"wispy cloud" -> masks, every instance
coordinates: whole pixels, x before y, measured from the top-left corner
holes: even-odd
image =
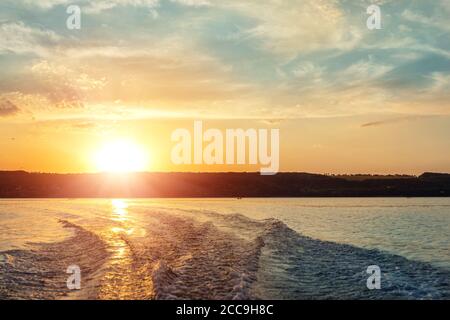
[[[20,111],[18,107],[10,101],[9,100],[1,99],[0,100],[0,117],[10,116],[15,114],[19,112]]]
[[[7,21],[5,22],[0,22],[0,53],[14,53],[19,54],[30,53],[40,55],[47,55],[51,49],[52,50],[61,38],[61,37],[51,30],[40,28],[33,28],[20,21],[18,22]]]
[[[431,27],[432,27],[446,31],[450,31],[450,26],[448,22],[448,16],[440,17],[432,16],[434,17],[428,17],[423,15],[419,13],[414,12],[408,9],[407,9],[402,13],[402,17],[410,22],[419,23],[426,26]]]
[[[342,9],[334,2],[321,0],[263,1],[250,0],[242,2],[224,2],[219,5],[229,10],[233,10],[254,19],[256,25],[242,32],[244,36],[262,40],[262,48],[289,58],[294,58],[297,54],[322,49],[348,49],[354,47],[361,37],[360,31],[349,23]]]
[[[384,120],[369,122],[362,124],[361,127],[370,127],[386,125],[394,124],[403,122],[414,121],[429,118],[428,116],[405,116],[403,117],[398,117]]]

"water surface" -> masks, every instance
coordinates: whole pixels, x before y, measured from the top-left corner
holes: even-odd
[[[81,199],[77,200],[47,199],[0,200],[0,298],[72,299],[76,298],[99,299],[340,299],[449,299],[450,251],[450,198],[295,198],[288,199]],[[78,291],[67,290],[67,267],[74,264],[80,266],[82,273],[82,288]],[[382,290],[370,290],[366,288],[367,268],[371,265],[378,265],[382,271]]]

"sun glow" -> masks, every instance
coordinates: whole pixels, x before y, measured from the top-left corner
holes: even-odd
[[[147,152],[145,152],[143,148],[131,141],[125,140],[119,140],[105,144],[95,155],[94,159],[96,167],[99,171],[110,172],[131,172],[144,171],[147,169],[149,160]]]

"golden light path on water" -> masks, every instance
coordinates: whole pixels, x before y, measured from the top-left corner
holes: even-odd
[[[152,282],[144,279],[139,280],[140,274],[133,265],[133,253],[129,242],[126,237],[133,235],[135,229],[132,225],[132,220],[129,214],[127,200],[119,199],[111,199],[111,220],[113,224],[102,236],[106,241],[111,252],[111,256],[106,268],[103,280],[98,291],[98,298],[103,299],[134,299],[145,296],[149,298],[153,296],[153,287]],[[135,281],[142,281],[139,285]],[[144,293],[141,291],[144,287]],[[141,290],[136,289],[141,288]]]
[[[120,264],[122,258],[124,258],[127,253],[127,245],[121,236],[121,233],[132,234],[133,229],[128,229],[126,226],[128,220],[128,212],[127,210],[128,206],[125,200],[114,199],[111,200],[112,210],[112,220],[122,223],[124,226],[120,227],[112,227],[111,231],[114,235],[118,235],[118,239],[114,239],[113,246],[116,249],[112,258],[113,260],[117,260]]]

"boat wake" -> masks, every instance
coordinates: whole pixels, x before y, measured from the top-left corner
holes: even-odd
[[[450,299],[450,272],[425,263],[410,260],[383,252],[313,239],[303,236],[276,219],[254,220],[239,214],[227,215],[207,211],[179,210],[153,210],[145,212],[145,217],[138,226],[146,232],[136,235],[125,228],[115,228],[113,232],[98,231],[66,220],[59,221],[64,228],[71,228],[74,236],[64,241],[48,244],[37,244],[33,250],[11,250],[0,253],[0,299],[257,299]],[[82,289],[77,291],[70,291],[66,285],[67,275],[66,270],[69,265],[79,265],[82,275]],[[381,290],[370,290],[366,288],[367,268],[371,265],[379,265],[382,271]]]
[[[67,287],[67,279],[69,275],[65,272],[70,265],[78,265],[87,279],[98,271],[107,259],[108,255],[104,242],[95,234],[65,220],[60,220],[63,227],[72,229],[74,233],[73,237],[61,242],[40,244],[35,244],[37,249],[29,250],[11,250],[0,253],[0,299],[54,299],[67,297],[70,292]]]

